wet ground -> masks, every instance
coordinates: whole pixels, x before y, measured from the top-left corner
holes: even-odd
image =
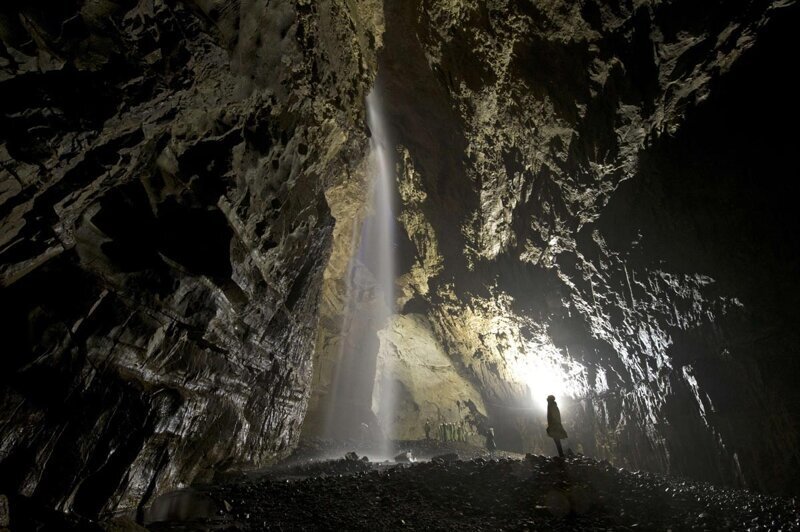
[[[407,442],[391,452],[408,449],[420,461],[400,464],[362,460],[361,452],[344,459],[340,448],[318,443],[302,446],[291,460],[268,470],[249,473],[216,485],[199,487],[163,498],[155,504],[149,519],[169,519],[147,525],[153,531],[225,530],[549,530],[800,530],[800,517],[796,500],[769,497],[741,490],[725,489],[706,484],[613,468],[610,464],[579,456],[564,459],[540,456],[498,455],[489,457],[485,451],[462,443]],[[427,460],[441,454],[450,454],[440,459]]]

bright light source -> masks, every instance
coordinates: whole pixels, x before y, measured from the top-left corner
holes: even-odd
[[[546,399],[548,395],[553,395],[558,402],[568,394],[564,373],[553,367],[549,367],[545,364],[532,366],[525,378],[526,383],[530,390],[531,394],[531,398],[535,404],[546,410]]]
[[[577,397],[586,392],[586,375],[585,368],[573,360],[563,357],[553,345],[539,345],[536,349],[526,353],[518,353],[509,361],[513,379],[529,388],[533,404],[542,411],[547,411],[547,395],[554,395],[557,402],[567,397]]]

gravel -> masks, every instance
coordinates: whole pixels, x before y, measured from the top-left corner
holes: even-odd
[[[579,456],[563,459],[529,455],[519,460],[507,457],[435,460],[405,464],[376,463],[345,458],[293,464],[289,476],[286,467],[224,484],[196,487],[196,491],[215,501],[219,508],[214,516],[152,523],[148,528],[159,531],[186,530],[420,530],[800,530],[797,501],[642,472],[617,469],[606,462]]]

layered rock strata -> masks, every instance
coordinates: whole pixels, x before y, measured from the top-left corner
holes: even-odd
[[[141,508],[157,494],[236,466],[264,464],[287,453],[297,441],[308,398],[320,285],[328,259],[334,222],[325,192],[350,180],[348,173],[368,155],[363,102],[374,76],[382,22],[381,4],[372,0],[306,2],[107,0],[97,1],[5,3],[0,9],[0,268],[3,352],[0,363],[0,491],[32,496],[49,506],[90,516]]]
[[[0,491],[32,496],[49,506],[90,516],[140,509],[157,494],[230,468],[270,462],[295,445],[313,386],[312,412],[302,429],[319,432],[346,338],[357,338],[375,380],[352,392],[367,418],[377,412],[384,432],[419,438],[424,421],[468,424],[478,433],[494,426],[501,448],[549,453],[540,404],[548,393],[557,393],[573,448],[618,464],[785,492],[798,492],[798,391],[797,246],[792,202],[798,187],[779,184],[793,164],[794,137],[778,127],[798,122],[796,99],[785,64],[799,10],[792,0],[628,2],[386,0],[129,2],[76,0],[54,7],[39,0],[0,7],[0,321],[5,342],[0,367]],[[385,303],[367,263],[352,260],[369,190],[364,100],[376,73],[396,149],[398,218],[398,313],[386,323],[370,322],[370,311]],[[372,402],[385,386],[395,390],[397,409],[384,414]]]

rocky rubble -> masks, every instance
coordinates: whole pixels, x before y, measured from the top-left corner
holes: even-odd
[[[469,461],[420,463],[346,475],[318,477],[292,482],[266,478],[236,484],[201,488],[203,492],[216,501],[221,509],[216,516],[194,521],[153,523],[151,530],[291,530],[373,530],[377,529],[446,530],[771,530],[800,528],[796,501],[769,497],[740,490],[726,489],[680,479],[669,479],[647,473],[616,469],[608,464],[579,456],[565,460],[530,455],[524,460],[477,458]]]

